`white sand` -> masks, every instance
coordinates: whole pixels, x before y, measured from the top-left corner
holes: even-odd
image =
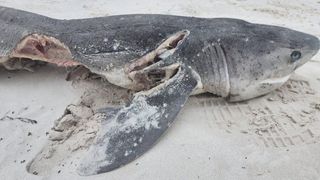
[[[320,175],[320,110],[318,110],[320,99],[320,62],[310,62],[300,69],[289,85],[267,96],[242,104],[227,104],[223,101],[207,97],[192,97],[176,122],[154,148],[130,164],[112,172],[86,178],[95,180],[110,179],[272,179],[318,179]],[[78,104],[82,101],[86,106],[91,106],[93,110],[106,103],[120,105],[127,97],[126,93],[108,84],[104,85],[95,82],[73,83],[64,81],[66,70],[48,67],[38,69],[36,73],[0,71],[0,117],[25,118],[36,120],[37,124],[28,123],[28,119],[0,120],[0,179],[83,179],[75,171],[79,159],[85,152],[87,144],[86,139],[81,139],[95,132],[96,121],[78,117],[79,124],[73,129],[70,137],[53,145],[55,151],[50,158],[38,161],[34,167],[43,176],[36,176],[27,172],[26,167],[37,155],[43,148],[50,147],[49,136],[54,136],[52,129],[56,120],[60,118],[69,104]],[[52,0],[36,0],[32,1],[16,0],[1,0],[0,5],[18,8],[57,18],[69,19],[119,14],[142,13],[156,13],[208,17],[230,17],[244,19],[252,22],[285,26],[313,34],[320,37],[320,2],[299,0],[291,1],[262,0],[258,2],[253,0],[202,1],[190,0],[181,1],[177,0],[142,0],[138,2],[127,0],[118,1]],[[72,154],[67,146],[80,147]],[[90,128],[84,131],[80,130],[82,126]],[[313,60],[320,60],[319,53]],[[99,99],[91,94],[100,94]],[[67,122],[64,127],[71,129]],[[79,111],[75,110],[74,117]]]

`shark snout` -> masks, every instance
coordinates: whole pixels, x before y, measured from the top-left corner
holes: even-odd
[[[300,66],[304,64],[309,61],[312,57],[318,53],[320,48],[320,41],[318,37],[311,35],[307,35],[307,37],[306,37],[304,42],[305,48],[304,47],[305,51],[305,55],[308,56],[302,60],[302,62],[298,65]]]
[[[290,45],[291,45],[291,47],[290,62],[294,64],[296,69],[301,66],[305,64],[307,62],[312,59],[313,56],[317,54],[320,48],[320,41],[318,37],[308,34],[299,32],[295,32],[297,33],[293,34],[293,38]]]
[[[305,46],[309,47],[307,48],[314,52],[315,55],[319,50],[320,48],[320,41],[318,37],[311,35],[307,35],[305,39]]]

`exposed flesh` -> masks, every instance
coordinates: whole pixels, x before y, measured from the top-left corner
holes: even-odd
[[[173,35],[168,38],[163,42],[154,50],[148,53],[142,57],[125,66],[125,71],[128,75],[131,80],[139,87],[138,90],[149,89],[156,86],[172,77],[177,71],[178,67],[174,65],[168,66],[164,61],[170,56],[175,53],[175,52],[179,46],[185,39],[189,35],[189,31],[185,30],[186,31],[180,31]]]
[[[68,47],[63,44],[62,42],[55,38],[44,35],[35,34],[31,34],[22,39],[16,46],[14,50],[10,54],[8,57],[2,57],[0,62],[5,68],[10,70],[21,69],[25,69],[29,70],[30,66],[31,65],[27,63],[35,64],[31,60],[43,61],[49,63],[55,64],[58,66],[68,67],[73,66],[82,65],[78,62],[72,59],[72,55]],[[16,61],[16,60],[24,59],[22,64],[21,61]],[[25,60],[28,59],[29,61]]]

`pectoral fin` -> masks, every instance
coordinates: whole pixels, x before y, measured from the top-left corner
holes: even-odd
[[[110,171],[122,166],[134,160],[143,154],[154,145],[159,138],[173,122],[179,112],[196,86],[197,85],[197,81],[191,69],[181,64],[176,74],[168,80],[157,86],[147,91],[143,91],[136,94],[130,104],[122,108],[111,111],[106,109],[106,112],[101,113],[106,115],[102,123],[101,128],[96,138],[96,142],[91,146],[87,155],[83,160],[78,169],[80,175],[91,175],[98,174]]]

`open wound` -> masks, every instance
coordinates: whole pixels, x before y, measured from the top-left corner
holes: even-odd
[[[73,60],[72,55],[68,47],[62,43],[62,42],[55,38],[44,35],[32,34],[25,37],[17,44],[15,48],[8,57],[2,59],[6,59],[6,61],[0,63],[7,69],[12,70],[25,69],[31,71],[32,67],[39,64],[48,63],[63,67],[73,67],[81,64]]]
[[[178,70],[179,66],[175,65],[161,65],[166,64],[164,60],[175,53],[175,52],[184,41],[190,32],[187,30],[183,30],[185,31],[180,31],[171,36],[164,41],[154,50],[146,54],[140,58],[135,60],[131,63],[126,65],[125,70],[129,77],[139,86],[140,90],[144,90],[149,89],[156,86],[175,75]]]

